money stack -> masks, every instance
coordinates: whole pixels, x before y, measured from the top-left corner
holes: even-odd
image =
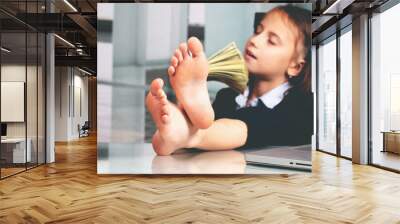
[[[222,82],[226,84],[236,91],[243,93],[247,86],[248,80],[248,72],[242,55],[240,51],[234,42],[231,43],[208,58],[209,68],[209,72],[207,80],[211,80],[218,81]]]

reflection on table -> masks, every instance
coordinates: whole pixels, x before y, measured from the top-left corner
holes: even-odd
[[[154,151],[150,143],[124,144],[100,144],[98,146],[98,163],[97,170],[98,174],[273,174],[310,173],[305,171],[274,167],[262,166],[258,166],[246,164],[243,152],[234,150],[220,151],[202,151],[194,149],[185,149],[178,151],[172,155],[168,156],[157,156]]]

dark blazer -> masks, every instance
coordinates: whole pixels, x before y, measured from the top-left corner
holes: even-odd
[[[217,94],[213,104],[215,115],[215,119],[225,118],[238,119],[246,123],[248,130],[248,135],[246,143],[242,148],[255,147],[259,147],[271,145],[296,145],[311,144],[311,137],[313,133],[313,97],[312,93],[305,93],[299,90],[290,89],[284,97],[282,101],[272,109],[268,108],[260,99],[256,107],[248,107],[237,109],[237,105],[235,99],[238,93],[228,87],[220,90]]]

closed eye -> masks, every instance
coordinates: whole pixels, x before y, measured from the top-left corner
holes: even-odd
[[[280,44],[280,40],[279,36],[278,36],[274,33],[270,32],[272,33],[269,33],[268,38],[268,42],[273,45],[277,45]]]
[[[276,42],[275,42],[270,39],[269,38],[268,43],[272,45],[276,45]]]

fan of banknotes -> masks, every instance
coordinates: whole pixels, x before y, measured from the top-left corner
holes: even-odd
[[[248,80],[248,72],[243,58],[239,50],[234,42],[231,43],[208,58],[209,68],[209,72],[207,80],[213,80],[222,82],[226,84],[238,92],[243,93],[247,86]]]

